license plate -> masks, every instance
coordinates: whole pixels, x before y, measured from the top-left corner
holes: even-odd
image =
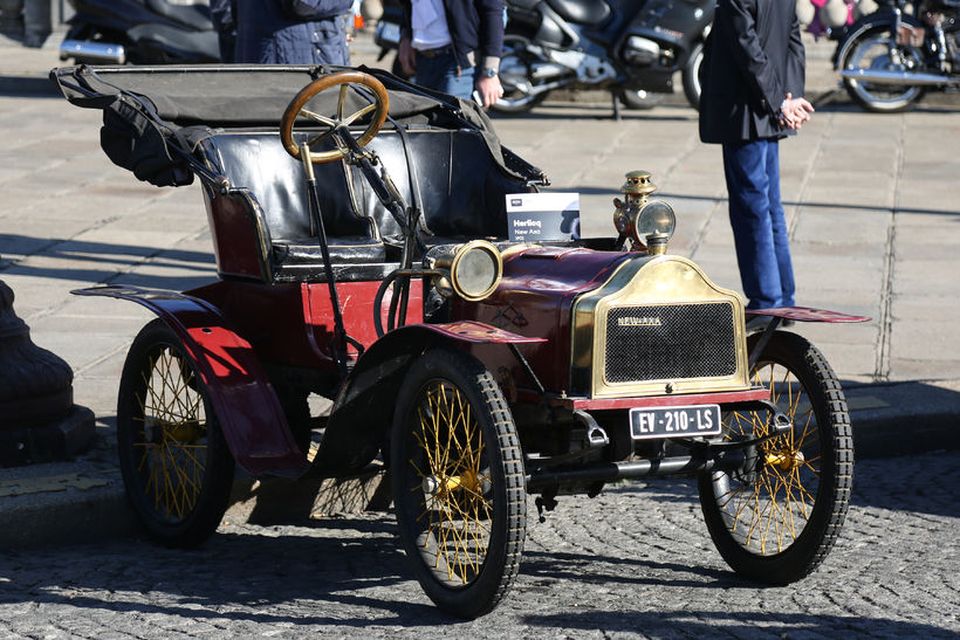
[[[383,43],[398,44],[400,40],[400,26],[395,23],[380,21],[377,26],[375,36],[375,40],[378,44]]]
[[[721,434],[720,405],[698,405],[694,406],[659,408],[634,408],[629,411],[631,434],[633,439],[690,437],[713,436]]]

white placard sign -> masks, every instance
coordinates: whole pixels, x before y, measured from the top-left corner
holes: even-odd
[[[552,192],[550,193],[526,193],[506,195],[506,207],[509,240],[519,242],[558,241],[580,239],[580,194],[571,192]]]

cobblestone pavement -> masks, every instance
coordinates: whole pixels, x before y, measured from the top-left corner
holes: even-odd
[[[859,462],[854,503],[838,546],[817,573],[792,587],[759,589],[732,576],[713,549],[702,523],[691,482],[679,480],[652,482],[647,491],[612,490],[595,499],[568,498],[540,525],[532,516],[524,561],[516,586],[497,610],[476,622],[462,623],[448,619],[434,609],[408,574],[394,540],[395,520],[388,515],[316,522],[313,526],[265,528],[227,525],[202,549],[194,552],[164,550],[145,543],[126,542],[0,556],[0,638],[219,638],[223,637],[492,638],[852,638],[960,638],[960,575],[958,571],[960,500],[953,489],[960,474],[960,453]]]

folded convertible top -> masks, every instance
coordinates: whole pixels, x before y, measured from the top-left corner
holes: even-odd
[[[203,65],[146,67],[82,65],[51,70],[51,78],[73,105],[104,110],[104,126],[101,132],[101,146],[114,163],[134,172],[137,177],[160,186],[189,184],[200,168],[189,163],[193,147],[201,139],[219,130],[254,127],[279,129],[282,114],[293,97],[316,77],[352,68],[302,65]],[[426,126],[447,129],[473,128],[481,132],[498,164],[509,174],[532,182],[544,179],[541,172],[502,147],[486,115],[476,104],[410,84],[381,69],[357,68],[375,77],[385,85],[390,99],[389,117],[398,125],[406,127]],[[333,91],[318,96],[312,104],[330,114],[336,111],[337,92]],[[360,95],[349,94],[345,112],[354,112],[367,104]]]

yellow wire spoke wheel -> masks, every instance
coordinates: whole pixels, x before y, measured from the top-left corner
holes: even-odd
[[[457,351],[433,350],[414,362],[402,385],[392,434],[391,457],[394,495],[401,541],[417,578],[429,597],[442,609],[459,617],[472,618],[490,611],[502,599],[517,574],[525,532],[525,494],[522,458],[513,420],[500,389],[491,376],[476,359]]]
[[[701,475],[699,483],[700,500],[707,527],[721,555],[737,573],[764,582],[783,585],[800,579],[815,569],[831,549],[841,529],[849,501],[853,469],[852,438],[845,399],[836,376],[820,352],[800,335],[776,331],[752,371],[753,384],[769,389],[769,398],[791,421],[791,430],[747,449],[744,469],[730,472],[718,471]],[[724,439],[731,442],[769,435],[773,418],[767,411],[728,411],[723,414]],[[750,348],[760,336],[751,336]]]
[[[154,320],[139,333],[127,356],[121,381],[118,405],[118,452],[127,495],[142,523],[152,537],[169,546],[191,547],[203,542],[217,527],[226,508],[232,483],[234,465],[208,402],[204,385],[174,332],[160,320]]]

